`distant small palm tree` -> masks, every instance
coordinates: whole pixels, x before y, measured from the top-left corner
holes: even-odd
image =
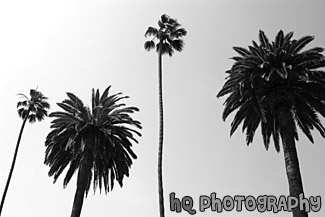
[[[47,111],[50,107],[49,103],[45,101],[49,98],[47,98],[40,92],[36,90],[32,89],[30,91],[30,98],[29,98],[23,94],[18,94],[21,96],[25,98],[26,100],[17,103],[18,113],[19,117],[23,119],[23,121],[20,132],[18,138],[12,163],[11,167],[7,181],[2,198],[0,208],[0,216],[2,211],[4,203],[10,182],[14,168],[17,156],[20,143],[23,131],[27,120],[31,123],[33,123],[37,121],[42,121],[47,114]]]
[[[317,47],[302,51],[305,46],[315,38],[311,36],[305,36],[297,40],[292,40],[293,32],[284,35],[283,31],[279,31],[274,42],[270,43],[264,32],[260,30],[259,35],[259,46],[254,40],[252,45],[247,49],[240,47],[233,48],[240,55],[233,58],[235,62],[230,70],[227,71],[228,75],[227,80],[218,95],[219,97],[230,94],[226,100],[223,115],[224,121],[232,112],[237,111],[231,124],[231,136],[243,121],[243,131],[246,131],[246,140],[248,145],[252,142],[256,130],[260,124],[265,147],[268,151],[271,136],[273,136],[274,144],[277,151],[280,151],[279,139],[281,136],[282,141],[286,170],[289,186],[290,195],[299,198],[299,195],[304,193],[296,148],[295,140],[298,141],[297,124],[312,143],[314,141],[310,131],[315,128],[320,132],[321,136],[325,137],[325,130],[318,117],[317,112],[325,118],[325,72],[319,69],[325,66],[324,56],[320,53],[325,49]],[[293,217],[303,217],[308,216],[307,212],[296,207],[293,211]]]
[[[71,93],[67,93],[69,99],[64,100],[62,103],[57,103],[64,111],[53,112],[48,116],[56,118],[52,122],[51,128],[53,129],[48,135],[45,143],[46,149],[45,164],[50,166],[49,176],[54,176],[54,183],[66,167],[69,166],[63,182],[64,186],[68,184],[74,173],[78,170],[77,182],[77,186],[72,209],[71,217],[79,217],[81,212],[84,196],[87,196],[92,180],[94,192],[98,185],[101,192],[103,185],[106,193],[113,188],[116,179],[122,188],[124,176],[129,176],[129,169],[132,163],[131,157],[134,159],[138,158],[131,148],[133,141],[137,143],[133,133],[141,137],[141,134],[133,128],[141,129],[141,125],[139,121],[132,119],[130,115],[139,109],[135,107],[127,107],[118,101],[129,97],[121,97],[119,93],[108,96],[110,85],[101,96],[98,89],[92,90],[91,107],[86,106],[78,97]]]
[[[164,205],[163,190],[162,167],[163,143],[163,105],[162,82],[162,55],[167,54],[172,57],[174,50],[179,51],[183,51],[184,43],[181,37],[186,36],[187,32],[184,28],[180,28],[180,24],[179,24],[176,19],[171,19],[168,15],[164,14],[161,16],[161,20],[158,21],[159,29],[152,27],[148,27],[144,37],[153,36],[153,39],[145,42],[144,46],[145,50],[149,51],[155,48],[158,54],[158,63],[159,103],[160,118],[159,141],[158,166],[158,182],[159,194],[160,216],[164,217]],[[155,43],[154,39],[158,39],[158,44]]]

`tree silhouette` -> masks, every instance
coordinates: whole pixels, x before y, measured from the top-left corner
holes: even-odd
[[[67,93],[68,98],[61,103],[56,104],[65,111],[52,112],[49,116],[55,118],[51,123],[52,130],[48,135],[45,143],[46,149],[45,164],[50,166],[49,176],[54,176],[54,183],[62,173],[65,168],[69,165],[68,169],[63,182],[64,186],[68,184],[75,172],[78,171],[77,180],[77,186],[72,209],[71,217],[79,217],[81,212],[84,196],[87,196],[92,180],[94,191],[99,186],[100,192],[103,186],[106,193],[113,189],[115,179],[122,188],[124,176],[129,176],[129,169],[132,164],[132,160],[137,158],[136,154],[132,151],[132,141],[138,143],[133,134],[140,136],[142,135],[133,128],[141,129],[141,125],[139,121],[132,119],[130,115],[139,109],[135,107],[127,107],[118,101],[129,97],[125,96],[122,97],[120,93],[109,95],[110,85],[101,96],[98,89],[92,91],[91,108],[85,105],[77,96],[72,93]]]
[[[233,47],[240,56],[233,57],[234,63],[231,69],[226,72],[228,75],[227,80],[218,95],[218,97],[230,94],[225,102],[225,108],[223,114],[224,121],[232,112],[237,111],[231,124],[231,136],[242,122],[243,131],[246,131],[246,140],[248,145],[252,142],[256,130],[260,124],[265,147],[268,151],[271,135],[273,138],[275,147],[278,153],[280,149],[279,141],[281,137],[285,161],[286,170],[289,186],[290,195],[298,198],[300,194],[304,194],[295,141],[298,140],[297,124],[312,143],[313,139],[310,130],[316,128],[324,138],[325,134],[325,130],[318,117],[317,112],[325,117],[325,72],[319,69],[325,66],[324,56],[320,53],[325,49],[317,47],[302,51],[305,46],[315,38],[311,36],[305,36],[297,40],[292,40],[293,31],[285,35],[281,29],[276,36],[274,42],[270,43],[263,30],[259,32],[259,45],[254,40],[252,46],[248,46],[248,49],[240,47]],[[303,217],[308,216],[307,212],[296,207],[293,211],[293,217]]]
[[[149,51],[152,49],[156,48],[156,52],[158,53],[158,78],[159,100],[159,120],[160,124],[159,131],[159,140],[158,163],[158,184],[160,215],[162,217],[164,217],[164,205],[163,188],[162,167],[163,145],[163,135],[164,131],[163,116],[163,104],[162,81],[162,55],[167,54],[172,57],[174,50],[179,51],[183,50],[184,43],[181,37],[186,36],[187,32],[184,28],[180,28],[180,24],[176,20],[171,18],[167,15],[163,14],[158,22],[159,29],[152,27],[148,27],[144,37],[153,36],[152,40],[146,41],[144,45],[145,50]],[[156,45],[155,40],[158,40],[157,44]]]
[[[31,123],[33,123],[37,121],[42,121],[47,115],[47,111],[50,107],[49,103],[46,102],[47,98],[40,92],[36,90],[32,89],[30,91],[30,98],[23,94],[17,94],[25,98],[25,100],[17,103],[18,113],[19,117],[23,119],[23,121],[20,132],[18,138],[12,163],[11,167],[6,184],[2,198],[0,206],[0,216],[2,211],[4,203],[9,186],[14,168],[17,156],[20,143],[23,131],[27,120]]]

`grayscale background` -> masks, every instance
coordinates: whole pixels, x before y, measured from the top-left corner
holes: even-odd
[[[190,216],[187,212],[177,213],[169,211],[169,193],[175,192],[177,197],[192,196],[198,216],[243,216],[256,217],[265,216],[288,217],[292,213],[282,212],[277,214],[241,211],[217,213],[209,211],[199,213],[199,196],[216,192],[221,198],[226,195],[288,195],[288,185],[285,171],[283,152],[276,153],[272,142],[269,151],[265,150],[259,128],[253,143],[247,148],[244,135],[238,130],[231,139],[229,135],[231,118],[224,123],[221,118],[225,97],[217,100],[216,95],[224,84],[226,76],[224,72],[232,66],[233,46],[247,47],[254,40],[258,40],[258,32],[262,28],[270,40],[274,40],[276,33],[281,29],[286,33],[293,30],[295,40],[307,34],[315,36],[315,40],[306,47],[325,47],[325,0],[203,0],[199,1],[181,0],[154,1],[150,0],[92,0],[58,0],[54,1],[40,0],[0,0],[0,102],[0,189],[1,195],[5,185],[21,123],[16,111],[16,103],[21,99],[15,94],[22,93],[28,94],[30,89],[37,87],[49,100],[52,112],[60,109],[54,104],[66,98],[65,92],[73,92],[86,103],[90,103],[91,88],[95,87],[103,91],[108,85],[112,85],[111,93],[122,92],[130,97],[125,103],[139,107],[141,111],[133,116],[143,124],[142,136],[134,149],[138,157],[131,168],[130,177],[125,179],[123,189],[116,184],[114,190],[106,195],[90,192],[84,203],[81,216],[111,217],[147,217],[158,216],[157,164],[158,132],[158,102],[157,71],[158,57],[155,52],[146,52],[143,47],[145,40],[144,34],[148,26],[156,26],[163,12],[176,19],[189,33],[184,39],[186,44],[183,52],[174,54],[172,58],[163,56],[163,72],[165,123],[164,158],[163,165],[166,217],[181,217]],[[45,148],[44,143],[52,119],[47,118],[42,123],[26,124],[14,172],[3,210],[3,217],[53,217],[70,215],[75,190],[76,175],[64,190],[62,177],[54,184],[47,174],[49,168],[43,164]],[[306,197],[321,195],[323,200],[323,207],[319,213],[311,213],[310,217],[325,216],[325,169],[325,140],[314,130],[315,144],[311,144],[301,132],[297,146]]]

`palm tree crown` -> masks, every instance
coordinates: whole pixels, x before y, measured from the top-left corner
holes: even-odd
[[[117,103],[128,96],[121,97],[119,93],[109,96],[110,85],[100,96],[99,90],[92,90],[91,108],[87,107],[78,97],[71,93],[67,93],[69,98],[60,103],[56,104],[65,111],[52,112],[49,116],[55,118],[52,122],[51,128],[53,129],[48,135],[45,142],[46,150],[45,164],[50,165],[49,176],[54,176],[54,183],[65,168],[69,165],[67,172],[64,179],[64,187],[68,184],[73,175],[86,161],[90,162],[89,172],[85,178],[86,186],[83,192],[87,195],[93,178],[94,193],[97,185],[101,191],[103,185],[106,193],[113,188],[115,178],[121,186],[124,176],[129,176],[129,169],[132,163],[131,156],[134,160],[138,157],[131,149],[132,144],[131,141],[138,142],[133,136],[133,133],[141,137],[141,134],[131,127],[142,129],[140,122],[132,119],[129,115],[139,109],[135,107],[125,107],[125,104]]]
[[[217,96],[219,97],[230,94],[226,100],[223,115],[224,121],[233,111],[238,110],[231,124],[231,136],[243,121],[242,129],[246,132],[246,140],[248,145],[253,141],[254,133],[261,122],[262,135],[264,140],[265,148],[268,149],[271,135],[273,137],[276,150],[280,151],[279,142],[279,134],[281,131],[277,113],[280,107],[289,108],[293,126],[295,140],[298,140],[296,125],[298,125],[311,142],[313,142],[313,138],[310,131],[315,127],[324,138],[325,130],[320,121],[317,114],[318,112],[325,118],[325,72],[319,69],[325,66],[324,56],[320,53],[325,49],[317,47],[302,51],[305,46],[315,38],[311,36],[305,36],[297,40],[292,40],[293,31],[285,35],[281,29],[277,34],[274,42],[270,43],[263,31],[259,31],[259,45],[254,40],[252,45],[247,48],[237,47],[232,48],[240,55],[232,58],[235,62],[230,70],[226,71],[229,75],[226,82]]]
[[[182,51],[183,49],[184,43],[182,39],[180,39],[184,36],[186,36],[187,32],[184,28],[180,28],[180,24],[178,23],[176,19],[171,19],[168,15],[164,14],[161,16],[161,20],[158,21],[159,29],[158,29],[154,27],[148,27],[147,31],[145,33],[145,37],[149,36],[153,36],[153,39],[149,41],[146,41],[144,45],[145,50],[149,51],[154,48],[156,48],[157,53],[165,54],[169,54],[171,57],[175,49],[177,51]],[[158,39],[159,42],[156,44],[154,40]],[[161,47],[161,52],[160,49],[160,45]]]
[[[18,102],[17,105],[17,111],[19,116],[23,119],[25,119],[27,115],[28,116],[27,118],[30,123],[34,123],[37,119],[37,121],[41,121],[45,118],[44,117],[48,115],[47,111],[50,107],[49,103],[45,101],[49,98],[47,98],[40,92],[36,90],[32,89],[30,91],[30,98],[23,94],[17,94],[25,98],[26,100]]]

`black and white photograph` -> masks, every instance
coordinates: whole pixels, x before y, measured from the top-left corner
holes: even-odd
[[[0,98],[2,102],[0,108],[0,192],[1,196],[0,217],[189,217],[325,217],[325,32],[325,0],[173,0],[157,1],[141,0],[135,1],[89,0],[0,0]]]

